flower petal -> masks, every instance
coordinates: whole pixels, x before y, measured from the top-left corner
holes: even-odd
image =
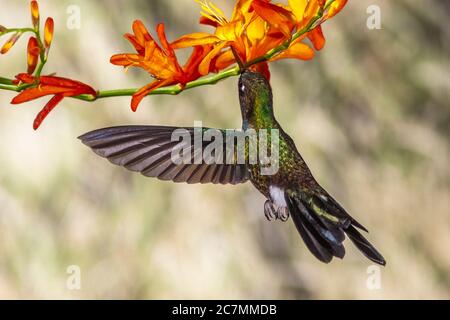
[[[183,68],[183,71],[186,75],[188,79],[185,81],[192,81],[201,76],[201,75],[198,70],[198,68],[201,62],[206,55],[213,49],[213,45],[209,45],[205,46],[198,46],[194,47],[193,51],[187,62],[185,64]]]
[[[203,15],[200,18],[199,23],[204,25],[208,25],[217,28],[219,25],[217,21],[207,17]]]
[[[40,98],[48,95],[61,94],[65,96],[76,96],[82,94],[88,94],[96,96],[97,92],[91,87],[81,82],[69,79],[57,77],[49,76],[43,76],[39,78],[39,84],[37,87],[27,88],[12,99],[11,104],[18,104]],[[22,75],[18,80],[31,80],[24,78]]]
[[[131,103],[131,107],[133,112],[135,112],[143,99],[144,98],[154,90],[160,87],[168,85],[173,83],[173,79],[167,79],[165,80],[157,80],[149,84],[148,84],[140,89],[133,95]]]
[[[290,58],[304,60],[309,60],[313,58],[315,54],[313,50],[307,45],[301,42],[297,42],[293,44],[292,44],[289,48],[271,60],[272,61],[280,60],[281,59]]]
[[[255,46],[258,42],[262,40],[266,34],[266,22],[260,17],[258,17],[248,24],[246,32],[247,37],[252,45]]]
[[[290,12],[280,6],[276,5],[260,0],[253,0],[252,6],[258,15],[268,23],[285,34],[285,35],[289,37],[294,26],[294,18]]]
[[[41,76],[40,79],[40,83],[42,87],[47,86],[45,85],[59,87],[68,89],[72,89],[81,90],[86,94],[96,94],[96,91],[90,86],[84,83],[79,81],[66,78],[59,77],[53,76]]]
[[[231,20],[234,21],[244,18],[245,16],[249,11],[252,3],[252,0],[237,0],[233,11],[232,18]]]
[[[308,1],[309,0],[288,0],[289,5],[298,22],[302,21],[303,17],[304,17],[305,11]]]
[[[135,20],[133,23],[132,28],[135,35],[137,41],[143,46],[144,46],[145,42],[151,41],[155,41],[154,40],[141,20]]]
[[[199,72],[201,75],[205,75],[209,73],[210,71],[211,62],[221,51],[224,47],[228,45],[228,42],[224,41],[220,43],[209,52],[200,64],[199,67]]]
[[[228,50],[224,52],[217,56],[216,60],[212,63],[214,67],[210,68],[215,72],[218,72],[227,68],[231,65],[235,63],[235,58],[232,51]]]
[[[313,44],[315,49],[317,50],[321,50],[324,46],[326,41],[323,34],[322,28],[319,24],[319,26],[315,28],[310,32],[308,33],[308,37]]]
[[[333,17],[343,9],[347,2],[347,0],[336,0],[330,5],[326,18],[328,19]]]
[[[142,57],[136,54],[116,54],[111,57],[110,62],[111,64],[127,67],[139,64],[139,61],[142,60]]]
[[[41,86],[26,89],[22,92],[12,99],[11,104],[19,104],[40,98],[48,95],[61,94],[67,91],[69,89],[65,88],[52,86],[43,86],[39,85]]]
[[[175,53],[174,50],[169,43],[166,38],[164,24],[161,23],[157,25],[157,33],[160,40],[162,46],[168,55],[172,57],[175,57]]]
[[[144,45],[141,44],[134,35],[127,33],[124,36],[133,46],[138,53],[142,55],[144,54],[145,49]]]
[[[35,77],[32,76],[32,75],[25,73],[21,73],[15,76],[15,78],[20,82],[28,84],[31,84],[35,82]]]
[[[214,44],[220,41],[220,39],[213,35],[206,33],[193,33],[191,34],[185,35],[181,37],[172,43],[171,46],[175,49],[190,47],[201,45]]]
[[[36,117],[33,124],[33,130],[37,130],[48,115],[63,99],[65,97],[61,94],[57,94],[51,99],[50,100],[39,113]]]

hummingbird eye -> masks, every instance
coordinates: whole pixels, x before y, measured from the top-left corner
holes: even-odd
[[[245,91],[245,86],[243,83],[240,88],[241,93],[244,93]]]

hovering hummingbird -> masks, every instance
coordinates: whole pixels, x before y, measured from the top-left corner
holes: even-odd
[[[146,176],[177,182],[227,184],[237,184],[249,181],[268,199],[264,205],[264,213],[268,220],[278,219],[285,221],[291,216],[297,229],[311,253],[322,262],[329,263],[333,257],[343,258],[345,254],[343,243],[346,235],[367,258],[381,265],[387,264],[382,256],[358,230],[368,231],[353,218],[317,183],[290,136],[286,134],[274,116],[273,107],[272,91],[269,83],[264,76],[258,73],[246,70],[241,75],[239,81],[239,98],[244,130],[252,129],[257,132],[263,130],[277,130],[279,134],[278,146],[279,150],[278,169],[273,175],[262,175],[261,163],[239,163],[236,156],[232,157],[232,161],[224,164],[212,163],[195,163],[191,162],[175,163],[172,158],[174,148],[178,145],[180,141],[173,141],[173,132],[179,128],[163,126],[127,126],[106,128],[90,132],[78,138],[99,155],[110,160],[114,164],[139,172]],[[191,159],[195,157],[194,143],[191,139],[188,144]],[[196,128],[184,128],[188,133],[193,133]],[[201,146],[202,152],[208,147],[209,142]],[[248,161],[249,148],[246,144],[246,156]],[[225,136],[226,130],[218,130]]]

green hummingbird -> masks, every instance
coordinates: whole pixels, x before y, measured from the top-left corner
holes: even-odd
[[[335,257],[343,259],[345,252],[343,244],[346,235],[367,258],[381,265],[386,265],[385,259],[358,230],[368,230],[348,214],[317,182],[297,149],[293,140],[282,128],[274,117],[272,92],[269,82],[262,74],[246,70],[241,73],[238,84],[240,105],[243,122],[242,130],[252,130],[257,133],[266,131],[279,133],[277,148],[278,148],[277,169],[273,174],[263,174],[261,161],[250,163],[249,158],[250,152],[249,141],[245,143],[245,162],[240,161],[235,148],[231,157],[224,141],[228,142],[226,130],[217,130],[223,138],[218,153],[231,158],[226,162],[191,161],[200,153],[207,150],[216,139],[211,139],[196,149],[194,139],[186,140],[180,147],[180,142],[173,139],[174,132],[180,128],[161,126],[125,126],[108,128],[92,131],[78,138],[98,155],[108,159],[115,164],[150,177],[177,182],[227,184],[238,184],[250,181],[267,199],[264,205],[264,214],[268,220],[278,219],[284,221],[291,217],[300,235],[313,255],[322,262],[328,263]],[[174,148],[182,148],[188,151],[188,161],[178,162],[173,160]],[[189,134],[195,134],[196,128],[181,128]],[[205,134],[208,128],[201,128],[201,134]],[[232,143],[238,143],[232,138]],[[271,138],[266,140],[271,143]]]

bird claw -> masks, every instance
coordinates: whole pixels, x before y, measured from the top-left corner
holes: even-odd
[[[280,221],[285,222],[289,219],[290,215],[289,210],[285,207],[280,207],[277,212],[277,219],[282,220]]]
[[[277,219],[277,213],[272,203],[268,200],[267,200],[264,205],[264,210],[265,216],[268,221],[272,221]]]
[[[281,220],[282,222],[286,222],[289,219],[290,215],[288,208],[284,207],[279,207],[277,210],[270,200],[267,200],[264,205],[264,209],[265,217],[266,217],[268,221]]]

